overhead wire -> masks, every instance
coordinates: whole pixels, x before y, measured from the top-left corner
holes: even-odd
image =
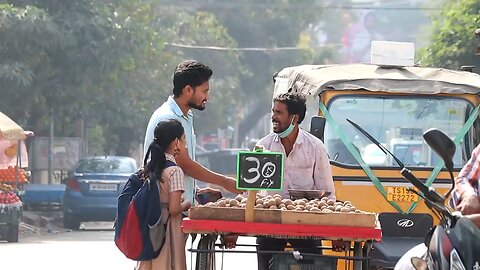
[[[224,9],[226,8],[234,10],[238,12],[238,8],[247,6],[258,8],[266,8],[290,10],[319,9],[328,9],[351,10],[381,10],[404,11],[441,11],[443,7],[427,6],[381,6],[373,4],[367,5],[331,5],[329,4],[323,5],[316,3],[302,3],[298,2],[288,5],[283,4],[281,5],[276,5],[273,3],[246,3],[238,1],[240,2],[217,2],[213,3],[193,2],[169,4],[163,6],[176,7],[180,7],[214,9],[219,8]]]
[[[193,49],[215,50],[218,51],[282,51],[303,50],[316,49],[321,48],[336,47],[340,47],[342,44],[327,44],[314,46],[304,47],[242,47],[232,47],[210,46],[192,45],[166,42],[164,45],[174,47]]]

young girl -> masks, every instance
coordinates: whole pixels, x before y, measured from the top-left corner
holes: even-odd
[[[154,131],[154,138],[146,154],[144,164],[144,175],[152,174],[160,177],[160,198],[162,205],[162,214],[163,222],[167,224],[166,231],[166,239],[164,244],[158,257],[149,261],[140,261],[137,265],[138,270],[186,270],[185,239],[186,235],[181,230],[182,212],[188,210],[191,206],[191,202],[185,201],[182,202],[182,195],[184,191],[184,174],[180,167],[176,166],[165,167],[168,159],[176,164],[175,157],[182,151],[186,151],[186,142],[184,130],[180,122],[175,119],[160,121]],[[150,162],[146,161],[150,158]]]

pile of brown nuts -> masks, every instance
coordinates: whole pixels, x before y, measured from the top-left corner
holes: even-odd
[[[257,194],[254,208],[259,209],[284,210],[285,211],[289,210],[293,211],[314,212],[331,213],[335,212],[350,213],[367,213],[358,209],[349,201],[343,201],[345,202],[337,201],[325,197],[318,199],[309,200],[304,198],[295,200],[287,199],[283,199],[279,194],[264,196]],[[233,199],[221,198],[216,203],[211,202],[205,205],[208,207],[222,207],[245,208],[247,203],[247,198],[239,195]]]

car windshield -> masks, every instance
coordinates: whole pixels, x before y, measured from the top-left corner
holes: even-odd
[[[75,171],[77,173],[105,173],[120,174],[131,173],[135,172],[136,168],[135,164],[131,159],[125,158],[117,158],[115,159],[111,158],[106,159],[86,159],[79,161],[79,162]]]
[[[375,96],[353,96],[335,98],[328,105],[329,111],[340,128],[352,142],[366,163],[372,166],[397,166],[394,160],[377,149],[377,147],[345,120],[349,119],[358,124],[375,138],[403,162],[406,166],[424,166],[433,167],[437,165],[440,159],[424,141],[422,136],[425,131],[431,128],[436,128],[445,133],[453,139],[460,131],[473,109],[470,103],[462,99],[450,98],[412,97],[399,97]],[[356,161],[341,141],[331,125],[327,121],[324,139],[330,158],[340,163],[358,166]],[[463,140],[457,148],[454,158],[455,167],[460,167],[466,162],[462,158],[462,153],[468,152],[468,140]]]

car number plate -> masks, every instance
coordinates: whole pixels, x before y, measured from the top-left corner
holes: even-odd
[[[115,184],[93,184],[93,183],[89,185],[90,191],[117,191],[117,185]]]
[[[418,202],[418,195],[407,189],[409,188],[403,187],[387,187],[387,197],[388,201],[397,202]]]

